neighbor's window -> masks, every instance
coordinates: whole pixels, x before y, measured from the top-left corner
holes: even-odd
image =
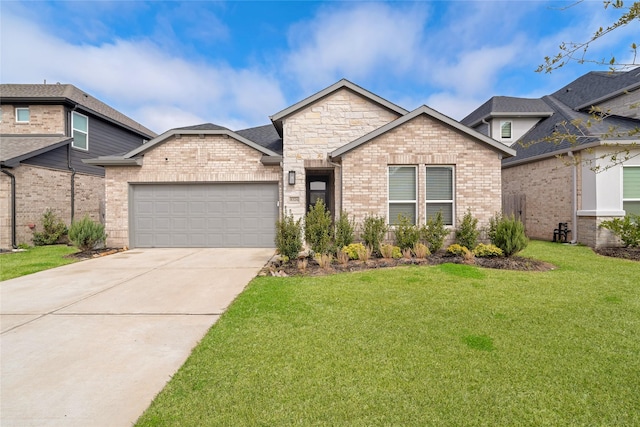
[[[416,177],[416,167],[412,166],[389,166],[389,183],[388,188],[389,193],[388,197],[389,203],[389,224],[394,225],[398,223],[398,216],[402,214],[411,220],[414,225],[416,221],[417,192],[416,187],[417,182]]]
[[[30,111],[28,107],[24,108],[24,107],[20,108],[16,108],[15,111],[16,122],[21,123],[28,123],[30,120]]]
[[[640,166],[627,166],[623,168],[623,208],[627,214],[631,214],[640,215]]]
[[[454,166],[426,166],[426,215],[427,219],[434,216],[441,211],[445,225],[453,225],[454,211]]]
[[[501,122],[501,138],[504,139],[511,139],[512,137],[512,122],[510,121],[504,121],[506,122]]]
[[[84,150],[88,150],[88,117],[73,111],[72,116],[72,122],[73,138],[72,147]]]

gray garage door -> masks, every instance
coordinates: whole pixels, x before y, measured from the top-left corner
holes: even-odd
[[[277,216],[278,185],[271,183],[259,183],[221,184],[166,184],[132,185],[130,220],[131,247],[274,247],[275,224]]]

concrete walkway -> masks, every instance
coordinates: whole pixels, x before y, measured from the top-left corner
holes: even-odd
[[[69,265],[0,283],[0,426],[11,426],[131,426],[186,359],[194,347],[229,305],[274,253],[271,249],[134,249],[129,251]]]

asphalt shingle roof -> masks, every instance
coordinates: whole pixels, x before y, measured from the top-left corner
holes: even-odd
[[[624,72],[590,72],[580,77],[552,94],[554,98],[574,109],[583,107],[608,95],[614,94],[619,91],[636,87],[640,87],[640,67],[636,69]]]
[[[52,149],[58,146],[68,144],[73,138],[61,135],[42,135],[22,134],[20,135],[0,135],[0,162],[7,164],[12,164]]]
[[[111,120],[119,123],[151,139],[157,135],[156,133],[104,103],[71,84],[0,84],[0,97],[3,102],[19,101],[24,102],[34,101],[45,102],[52,102],[56,101],[61,102],[69,101],[75,104],[78,104],[88,110],[103,116]]]
[[[283,151],[283,141],[273,124],[272,124],[235,131],[238,134],[252,141],[261,146],[279,154],[282,155]]]
[[[483,119],[486,119],[497,113],[502,113],[515,115],[522,114],[538,113],[542,116],[552,113],[552,111],[546,103],[540,99],[520,98],[504,96],[494,96],[477,109],[461,120],[461,123],[470,126],[474,126]]]

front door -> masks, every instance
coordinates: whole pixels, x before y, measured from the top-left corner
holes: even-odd
[[[333,208],[333,171],[306,171],[306,206],[307,212],[318,200],[322,200],[325,205],[332,215],[334,215]]]

